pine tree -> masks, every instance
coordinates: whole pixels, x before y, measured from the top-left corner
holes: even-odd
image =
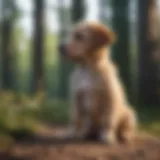
[[[84,0],[77,0],[79,1],[75,0],[72,0],[72,13],[71,14],[72,18],[72,22],[75,23],[76,23],[82,19],[85,15],[85,4]]]
[[[1,27],[2,35],[2,40],[1,44],[2,50],[2,62],[2,85],[3,89],[11,89],[12,85],[11,84],[12,76],[10,63],[11,61],[11,55],[13,52],[12,43],[11,41],[14,22],[17,17],[18,13],[17,15],[18,11],[17,8],[15,4],[15,1],[11,0],[3,0],[1,6],[2,4],[2,23]]]
[[[33,85],[32,89],[34,93],[35,92],[43,89],[44,85],[43,68],[43,60],[44,44],[43,39],[44,41],[44,22],[43,24],[44,16],[44,0],[34,0],[34,8],[35,6],[34,15],[34,40],[33,47],[34,51],[33,56],[33,73],[34,71]]]
[[[128,11],[129,1],[127,0],[113,0],[111,1],[113,8],[113,14],[112,25],[115,32],[116,32],[117,38],[116,44],[113,47],[113,52],[112,54],[115,61],[118,67],[120,74],[121,77],[127,92],[128,97],[131,101],[131,63],[130,64],[131,59],[130,58],[131,56],[129,52],[129,26],[128,15]]]
[[[139,52],[139,60],[140,58],[139,65],[140,69],[139,74],[139,85],[140,83],[139,89],[139,93],[140,101],[146,104],[156,105],[160,105],[160,46],[160,41],[158,25],[158,20],[157,7],[156,0],[147,0],[143,1],[139,1]]]

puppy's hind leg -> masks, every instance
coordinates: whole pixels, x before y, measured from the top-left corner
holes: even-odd
[[[119,138],[120,142],[125,143],[129,143],[134,139],[137,122],[137,119],[134,111],[130,109],[128,109],[123,118],[118,129],[118,140]]]
[[[102,122],[100,132],[99,138],[101,142],[111,145],[111,144],[115,144],[117,142],[116,131],[117,121],[113,119],[113,115],[112,117],[107,116],[111,119],[107,119],[107,121],[105,120]]]

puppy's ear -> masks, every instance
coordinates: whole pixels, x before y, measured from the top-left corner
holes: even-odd
[[[98,26],[95,28],[96,36],[97,37],[95,37],[98,44],[99,45],[103,45],[101,46],[106,45],[110,45],[114,43],[116,39],[116,35],[115,34],[111,29],[107,28],[104,26]]]

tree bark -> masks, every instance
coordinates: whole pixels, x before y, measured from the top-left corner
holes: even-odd
[[[144,1],[139,1],[139,65],[140,69],[139,74],[139,98],[140,102],[151,105],[160,105],[160,46],[160,37],[159,35],[160,33],[158,29],[158,20],[157,7],[156,0],[146,0]]]
[[[72,18],[72,22],[75,23],[77,23],[80,19],[81,21],[84,16],[85,14],[85,9],[84,0],[78,0],[80,1],[74,0],[72,0],[72,11],[71,9],[72,13],[71,14]]]
[[[67,97],[68,85],[67,77],[68,77],[67,73],[67,69],[68,63],[66,59],[61,55],[59,55],[59,79],[58,92],[58,96],[63,99],[65,99]],[[64,6],[64,0],[59,0],[59,14],[60,30],[60,41],[63,41],[66,35],[66,16]]]
[[[116,32],[117,38],[116,44],[113,47],[113,58],[115,61],[118,67],[120,74],[121,77],[128,95],[129,100],[132,101],[131,90],[132,83],[131,80],[131,56],[129,50],[129,26],[128,15],[128,11],[129,1],[127,0],[122,0],[118,1],[116,0],[112,0],[113,12],[113,21],[112,25],[115,32]]]
[[[4,90],[8,90],[11,89],[11,69],[10,62],[12,50],[11,42],[11,38],[13,26],[14,19],[13,14],[14,10],[14,2],[11,0],[3,0],[2,3],[2,13],[3,17],[2,26],[2,87]]]
[[[43,62],[44,44],[44,25],[43,21],[44,19],[44,0],[34,0],[35,9],[34,14],[34,21],[35,25],[34,34],[34,41],[33,45],[34,49],[33,58],[33,67],[34,75],[33,82],[33,86],[32,88],[33,92],[38,92],[36,91],[43,90],[44,88],[44,83],[43,66]]]

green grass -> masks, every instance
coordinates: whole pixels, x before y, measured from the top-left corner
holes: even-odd
[[[160,108],[155,106],[139,106],[138,108],[137,106],[137,111],[140,124],[140,129],[143,131],[147,132],[156,136],[160,137]]]
[[[68,114],[69,106],[67,102],[66,101],[56,100],[47,100],[39,109],[38,111],[37,118],[41,121],[52,124],[64,124],[68,123]]]
[[[160,119],[159,121],[155,121],[151,123],[143,123],[145,124],[142,123],[140,128],[141,130],[151,134],[155,136],[160,138]]]
[[[4,93],[0,93],[0,132],[6,135],[7,135],[11,136],[15,138],[23,136],[28,136],[35,133],[36,128],[37,124],[43,123],[50,124],[64,124],[68,123],[69,119],[68,114],[69,109],[69,105],[67,101],[54,99],[50,99],[46,98],[45,94],[43,93],[36,94],[35,96],[31,97],[21,94],[18,94],[10,92],[2,92]],[[136,109],[138,116],[140,124],[140,129],[143,131],[150,133],[159,137],[160,137],[160,108],[156,107],[139,106]]]

